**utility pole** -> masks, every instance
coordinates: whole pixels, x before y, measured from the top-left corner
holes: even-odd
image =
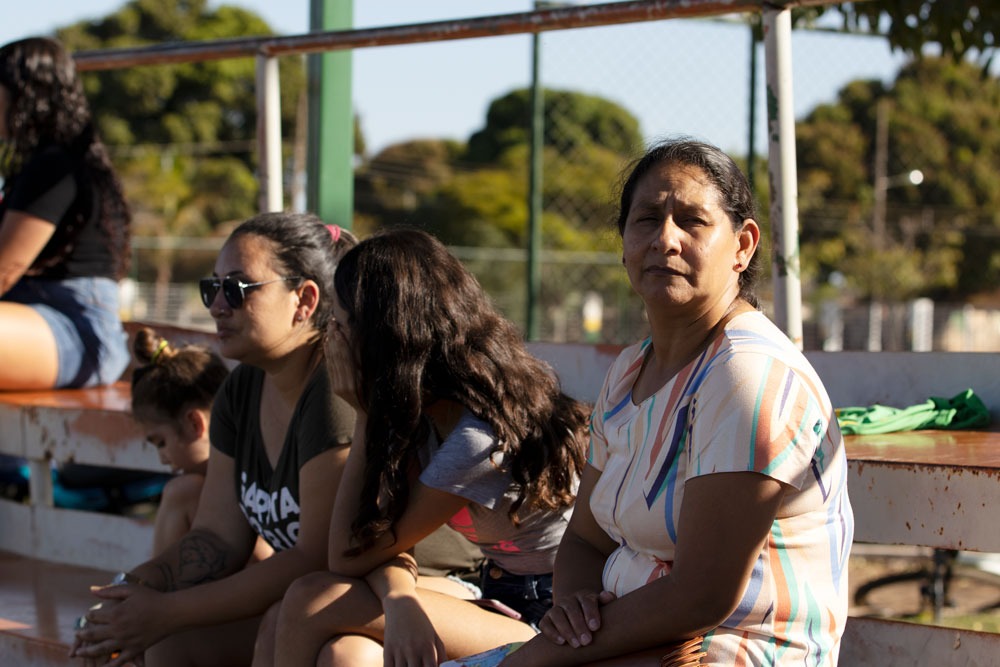
[[[886,201],[888,185],[888,119],[890,111],[888,98],[883,97],[877,102],[874,166],[872,229],[873,233],[872,243],[875,251],[875,262],[879,263],[886,248]],[[869,328],[867,350],[872,351],[881,351],[882,347],[884,285],[880,284],[879,274],[872,272],[875,279],[870,286],[871,290],[871,299],[869,309]]]
[[[756,158],[755,154],[756,130],[756,101],[758,34],[760,23],[760,17],[754,13],[749,20],[750,32],[749,77],[748,128],[747,176],[751,191],[755,192],[755,170]]]
[[[876,128],[874,161],[873,232],[873,241],[875,249],[879,252],[885,251],[886,245],[886,204],[888,185],[888,122],[890,111],[888,98],[883,98],[878,101],[876,112]]]
[[[535,340],[539,339],[541,270],[540,262],[542,210],[544,127],[544,92],[540,75],[540,63],[541,53],[540,34],[536,32],[532,34],[531,93],[531,121],[530,144],[528,238],[526,310],[526,339]],[[542,4],[536,1],[535,8]]]

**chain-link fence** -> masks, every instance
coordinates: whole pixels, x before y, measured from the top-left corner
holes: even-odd
[[[397,141],[359,151],[355,179],[355,228],[362,236],[384,226],[409,224],[435,232],[472,269],[506,315],[524,327],[529,306],[527,253],[531,164],[541,165],[541,287],[537,305],[541,340],[628,343],[646,334],[642,305],[629,288],[613,223],[616,186],[623,168],[646,144],[668,135],[689,135],[715,143],[748,167],[759,199],[767,253],[766,103],[762,45],[754,40],[754,17],[732,17],[726,20],[670,20],[486,39],[371,49],[355,52],[355,85],[361,147],[366,121],[387,110],[365,106],[366,89],[400,89]],[[999,174],[997,75],[934,60],[916,66],[883,39],[824,30],[796,30],[793,35],[795,108],[798,126],[805,344],[808,349],[997,349],[1000,339],[993,310],[1000,281],[1000,190],[992,174]],[[146,289],[144,283],[186,283],[211,272],[214,250],[227,229],[216,225],[206,246],[185,242],[172,249],[146,240],[165,225],[153,219],[140,229],[134,275],[141,285],[134,311],[182,322],[200,307],[193,286],[179,302],[168,289]],[[405,118],[438,113],[445,107],[465,114],[448,136],[408,135]],[[290,169],[285,181],[301,188],[301,131],[286,132]],[[543,144],[532,153],[532,89],[542,93]],[[914,299],[933,298],[932,316],[914,315]],[[150,214],[181,219],[186,212],[166,206]],[[419,75],[433,82],[417,93],[412,86]],[[169,224],[177,236],[198,226]],[[365,64],[376,57],[384,65],[377,72]],[[760,290],[765,305],[771,298],[767,281]],[[482,63],[470,78],[466,60]],[[156,179],[152,162],[142,177]],[[177,162],[161,165],[175,174]]]

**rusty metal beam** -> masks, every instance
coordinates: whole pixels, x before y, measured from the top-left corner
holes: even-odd
[[[994,665],[1000,652],[1000,635],[994,633],[873,618],[850,617],[847,622],[839,656],[839,664],[854,667],[911,667],[915,665]]]
[[[78,69],[84,71],[115,69],[129,67],[182,63],[256,56],[282,56],[371,47],[489,37],[670,19],[707,17],[737,13],[760,12],[764,6],[782,7],[816,6],[834,4],[834,0],[791,0],[787,2],[763,2],[759,0],[637,0],[633,1],[555,8],[501,15],[404,25],[340,31],[319,32],[288,36],[249,37],[198,42],[178,42],[131,48],[82,51],[74,54]]]

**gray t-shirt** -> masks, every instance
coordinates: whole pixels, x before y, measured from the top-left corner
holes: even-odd
[[[515,496],[511,474],[502,470],[489,456],[495,441],[490,425],[466,411],[443,443],[439,443],[432,429],[427,448],[422,452],[420,482],[429,487],[468,499],[470,503],[448,521],[449,525],[479,547],[485,556],[507,571],[517,574],[543,574],[552,572],[557,549],[570,517],[571,509],[556,513],[539,511],[525,512],[522,507],[520,525],[515,527],[507,514]]]

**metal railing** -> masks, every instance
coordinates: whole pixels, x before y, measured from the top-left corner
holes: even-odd
[[[520,34],[656,20],[717,16],[745,12],[761,13],[763,20],[768,98],[776,101],[768,107],[770,214],[773,232],[774,320],[801,349],[803,337],[798,239],[798,223],[791,55],[791,8],[834,4],[833,0],[796,0],[788,2],[764,2],[760,0],[644,0],[581,6],[563,6],[509,14],[406,25],[339,31],[314,32],[302,35],[253,37],[81,52],[75,55],[79,70],[86,71],[246,57],[257,58],[258,147],[261,158],[258,173],[262,193],[260,207],[263,212],[282,209],[282,172],[278,57],[351,49]],[[538,258],[537,248],[529,249],[529,257]],[[538,269],[529,265],[529,274]]]
[[[568,6],[501,15],[342,31],[316,32],[300,35],[234,38],[199,42],[172,43],[138,47],[85,51],[74,54],[78,69],[85,71],[260,56],[271,57],[308,54],[340,50],[520,34],[668,19],[721,16],[727,14],[770,11],[785,11],[797,7],[835,4],[833,0],[802,0],[766,2],[759,0],[636,0],[581,6]]]

